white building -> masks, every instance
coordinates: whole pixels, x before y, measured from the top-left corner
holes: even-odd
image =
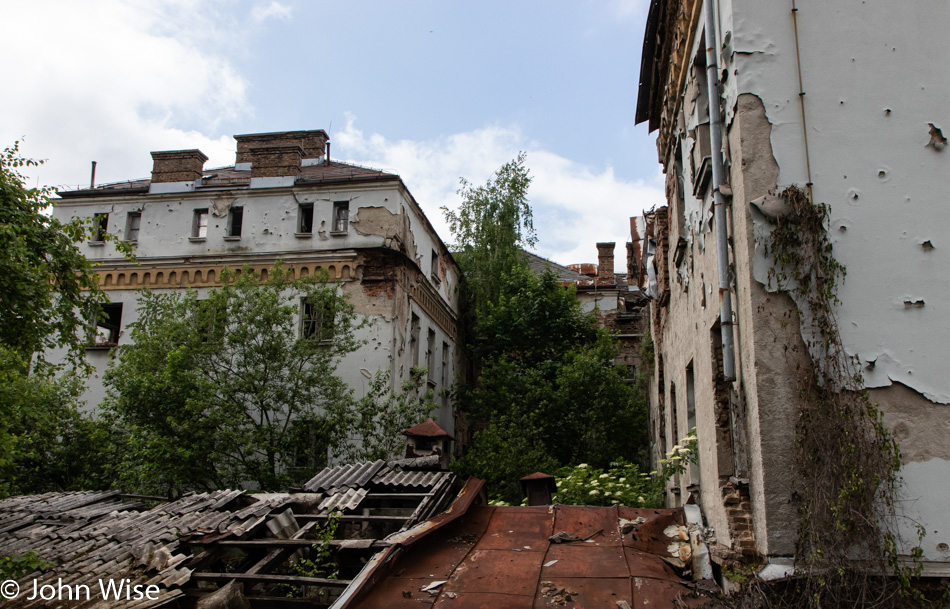
[[[800,404],[797,365],[810,366],[791,298],[773,291],[768,278],[772,261],[763,253],[773,224],[767,216],[783,212],[779,194],[794,185],[831,209],[827,232],[836,259],[848,269],[835,313],[845,354],[857,358],[864,384],[902,450],[903,501],[901,505],[903,539],[916,543],[915,522],[926,528],[922,546],[925,575],[950,575],[950,380],[946,365],[950,354],[950,239],[950,207],[946,200],[950,160],[946,137],[950,134],[950,50],[943,41],[950,18],[950,4],[933,0],[899,6],[878,0],[764,2],[760,0],[677,0],[651,3],[642,61],[637,117],[658,132],[658,156],[666,174],[667,206],[647,214],[640,228],[653,294],[652,325],[656,356],[652,405],[656,455],[661,455],[692,427],[698,427],[699,465],[671,489],[671,502],[698,501],[724,549],[769,560],[794,555],[798,522],[795,433]]]
[[[259,272],[269,270],[278,259],[297,278],[326,269],[331,279],[340,282],[360,318],[370,322],[357,332],[364,345],[344,358],[337,372],[360,397],[368,388],[371,375],[388,370],[397,388],[415,366],[428,368],[429,386],[435,391],[438,423],[452,434],[455,412],[447,392],[461,368],[458,344],[458,266],[398,175],[329,160],[326,132],[320,130],[238,135],[236,165],[204,171],[205,156],[198,150],[154,152],[152,178],[59,193],[52,212],[55,218],[92,217],[102,230],[134,244],[138,264],[129,263],[111,243],[95,239],[81,246],[86,256],[98,265],[99,282],[113,303],[107,307],[108,320],[98,328],[97,344],[90,346],[86,356],[96,369],[84,397],[88,407],[96,407],[105,395],[101,377],[107,365],[109,348],[127,340],[126,327],[137,318],[137,290],[146,286],[155,291],[195,288],[200,294],[219,284],[222,269],[250,266]],[[301,303],[301,327],[305,317]]]

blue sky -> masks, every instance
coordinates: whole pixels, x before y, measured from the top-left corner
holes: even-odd
[[[539,239],[536,252],[562,263],[596,261],[596,241],[618,241],[616,269],[624,269],[623,242],[629,238],[629,217],[662,202],[662,183],[653,140],[644,125],[633,126],[640,48],[648,4],[645,0],[483,2],[330,2],[298,0],[85,2],[36,0],[5,5],[0,40],[10,85],[0,100],[0,141],[4,146],[25,135],[24,152],[49,162],[32,176],[42,184],[75,185],[88,183],[90,160],[98,161],[97,182],[147,177],[152,163],[148,151],[198,147],[211,157],[207,168],[233,163],[233,134],[319,128],[330,131],[333,157],[399,173],[447,242],[452,241],[438,208],[456,205],[459,176],[480,184],[498,167],[525,149],[534,180],[530,194]]]

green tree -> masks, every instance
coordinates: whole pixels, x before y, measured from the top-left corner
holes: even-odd
[[[149,492],[171,492],[186,488],[234,486],[252,479],[264,489],[280,489],[313,473],[311,468],[297,466],[312,456],[315,438],[326,454],[326,443],[338,445],[346,439],[345,421],[352,401],[351,392],[334,373],[341,357],[357,348],[354,310],[337,285],[313,278],[293,280],[277,264],[264,280],[249,268],[235,274],[222,273],[223,287],[212,290],[204,301],[193,291],[182,294],[141,293],[140,318],[129,326],[132,341],[116,349],[116,356],[104,379],[109,391],[106,408],[126,437],[122,486]],[[305,302],[302,333],[300,329],[300,302]],[[308,459],[312,467],[322,466],[322,459]]]
[[[353,462],[391,458],[399,454],[406,444],[402,431],[426,419],[435,408],[432,390],[425,388],[428,369],[415,367],[399,391],[394,390],[389,371],[378,372],[373,378],[368,392],[360,399],[355,402],[354,408],[344,414],[345,425],[349,432],[349,442],[345,443],[338,455],[342,460]]]
[[[552,272],[537,274],[524,268],[514,270],[500,285],[500,296],[476,322],[474,356],[481,372],[476,386],[460,390],[463,408],[475,419],[489,423],[487,428],[476,433],[469,453],[456,463],[460,472],[487,478],[493,493],[508,501],[520,501],[517,479],[545,466],[549,472],[559,467],[584,463],[603,468],[620,459],[639,461],[646,443],[647,411],[643,397],[624,381],[624,373],[613,363],[617,353],[616,341],[604,330],[598,328],[593,314],[582,314],[574,289],[563,287]]]
[[[499,294],[499,281],[514,268],[524,263],[522,248],[534,246],[536,239],[531,208],[526,197],[531,180],[525,164],[525,153],[521,152],[514,160],[505,164],[482,186],[474,186],[462,177],[459,191],[462,201],[457,211],[442,208],[455,240],[453,247],[457,261],[464,275],[467,299],[474,309],[476,315],[482,314],[489,303],[494,302]]]
[[[88,367],[84,357],[90,324],[101,312],[101,305],[108,300],[98,286],[94,268],[76,245],[92,235],[92,226],[85,218],[62,222],[47,215],[52,190],[46,187],[29,188],[20,170],[43,163],[20,156],[18,142],[0,153],[0,493],[33,492],[73,487],[83,477],[70,456],[79,437],[84,437],[91,424],[80,416],[76,407]],[[65,360],[57,365],[47,359],[47,354],[56,348],[65,352]],[[129,248],[116,241],[117,248],[128,255]]]

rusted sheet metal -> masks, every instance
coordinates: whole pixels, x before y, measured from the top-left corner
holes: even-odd
[[[563,601],[565,607],[617,609],[617,601],[631,602],[632,597],[630,577],[615,578],[557,577],[550,578],[542,574],[543,580],[540,584],[534,607],[548,608],[561,606]],[[655,608],[674,607],[657,601]]]
[[[555,577],[610,578],[629,578],[629,572],[621,546],[596,546],[592,544],[583,542],[552,544],[546,554],[544,563],[549,564],[554,561],[558,561],[543,569],[542,574],[544,579]]]
[[[363,596],[348,607],[427,607],[434,599],[436,608],[475,609],[509,607],[616,607],[619,600],[635,606],[670,607],[678,597],[689,607],[704,601],[681,575],[664,561],[669,540],[662,530],[683,520],[680,510],[642,510],[577,506],[519,507],[472,506],[459,518],[438,530],[429,530],[426,522],[403,539],[405,552],[392,555],[392,561],[386,566],[391,574],[376,585],[366,585]],[[560,530],[579,536],[577,541],[554,544],[547,537]],[[433,595],[421,591],[425,584],[442,580]],[[640,548],[657,548],[655,553]]]
[[[385,461],[380,460],[358,464],[341,465],[325,468],[305,484],[304,488],[308,491],[314,492],[327,491],[334,492],[339,489],[346,488],[359,488],[365,486],[381,468],[385,466]]]
[[[549,544],[548,538],[553,534],[554,508],[545,506],[535,507],[497,507],[486,531],[477,545],[477,549],[497,549],[506,550],[515,549],[539,552],[546,551]]]
[[[476,548],[456,568],[449,580],[442,588],[443,593],[448,592],[458,593],[467,592],[502,592],[515,595],[533,595],[537,587],[544,558],[544,552],[521,552],[510,550],[480,550]]]
[[[473,478],[469,478],[451,506],[441,514],[432,519],[417,525],[403,532],[392,535],[386,539],[394,544],[408,545],[464,515],[478,497],[485,484],[484,480]]]
[[[662,556],[666,556],[666,549],[670,543],[670,539],[662,532],[671,525],[683,525],[685,521],[682,510],[660,509],[636,509],[622,506],[618,508],[620,518],[633,522],[640,518],[645,519],[643,523],[635,526],[634,530],[623,537],[623,544],[648,553]]]
[[[558,505],[554,526],[554,533],[564,531],[575,534],[581,538],[597,545],[621,545],[621,538],[618,526],[619,513],[616,507],[606,507],[576,506]]]

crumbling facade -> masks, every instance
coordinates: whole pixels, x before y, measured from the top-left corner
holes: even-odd
[[[941,36],[950,18],[950,6],[935,1],[903,8],[899,24],[893,17],[893,7],[881,2],[764,2],[741,0],[678,0],[651,3],[643,51],[636,119],[657,132],[658,157],[666,173],[666,203],[633,222],[632,238],[642,259],[642,286],[653,299],[650,318],[655,355],[651,392],[652,436],[657,460],[695,426],[698,435],[699,463],[672,484],[668,500],[676,505],[696,500],[716,532],[718,558],[757,555],[767,561],[794,555],[797,527],[795,434],[800,392],[796,370],[811,363],[793,300],[768,280],[774,262],[765,254],[774,215],[785,213],[779,193],[796,186],[830,208],[829,232],[835,258],[848,269],[835,312],[846,355],[857,358],[864,383],[902,449],[903,493],[901,531],[905,541],[916,541],[915,522],[927,529],[922,545],[924,574],[950,575],[950,461],[950,378],[945,371],[950,342],[945,304],[950,296],[950,244],[939,228],[950,224],[950,209],[943,200],[950,151],[946,151],[950,81],[942,74],[950,56]]]
[[[293,278],[327,272],[352,302],[359,319],[369,322],[356,331],[363,346],[345,357],[336,372],[360,397],[377,371],[390,371],[392,384],[398,388],[414,368],[428,369],[428,386],[435,391],[438,423],[450,432],[454,429],[454,411],[448,391],[461,368],[458,344],[458,266],[399,176],[330,160],[326,132],[319,130],[237,135],[236,165],[218,169],[204,170],[205,155],[197,150],[154,152],[152,178],[59,193],[52,212],[56,218],[92,217],[100,233],[82,247],[86,256],[98,266],[99,283],[112,300],[86,355],[96,369],[84,397],[88,406],[95,407],[105,395],[100,376],[107,366],[109,349],[128,340],[126,328],[137,319],[137,291],[144,286],[158,292],[194,288],[202,295],[219,284],[222,270],[249,267],[265,274],[279,259]],[[137,263],[131,263],[102,237],[107,232],[134,244]],[[300,303],[301,332],[307,332],[318,317]]]

